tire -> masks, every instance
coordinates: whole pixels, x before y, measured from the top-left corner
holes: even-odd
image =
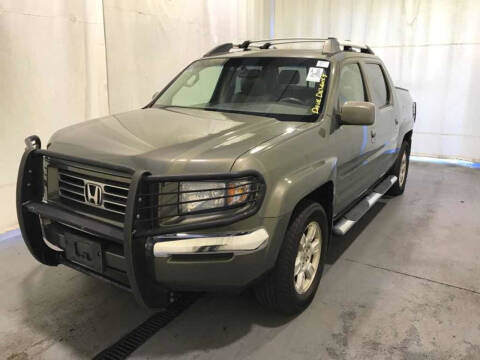
[[[295,212],[287,229],[281,249],[274,269],[265,279],[254,288],[257,300],[263,305],[276,311],[289,315],[301,312],[311,303],[317,290],[320,279],[322,275],[325,260],[328,235],[328,225],[327,216],[321,205],[311,201],[303,201]],[[309,234],[303,237],[307,230],[315,232],[310,246],[308,240]],[[302,271],[303,271],[304,286],[301,285]],[[319,239],[319,251],[315,246]]]
[[[410,144],[405,141],[402,144],[398,157],[392,169],[390,170],[389,175],[393,175],[397,177],[398,180],[395,183],[389,190],[386,194],[394,196],[402,195],[405,189],[406,184],[407,180],[409,166],[410,148]]]

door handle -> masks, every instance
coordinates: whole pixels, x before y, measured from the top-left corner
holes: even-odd
[[[376,137],[376,132],[373,130],[371,130],[371,137],[374,138]]]
[[[395,121],[395,125],[398,125],[399,123],[398,119],[396,118],[393,120]]]

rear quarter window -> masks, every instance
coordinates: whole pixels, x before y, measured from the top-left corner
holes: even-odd
[[[371,63],[365,65],[365,69],[367,77],[367,80],[370,85],[371,94],[373,102],[379,107],[382,107],[390,103],[390,96],[384,73],[380,65]]]

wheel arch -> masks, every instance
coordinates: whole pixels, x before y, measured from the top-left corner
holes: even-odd
[[[308,200],[318,203],[322,206],[327,216],[328,229],[327,250],[331,242],[333,223],[333,217],[334,195],[334,184],[333,180],[329,180],[316,188],[298,201],[291,215],[289,221],[289,225],[291,222],[300,208],[301,208],[303,203]]]

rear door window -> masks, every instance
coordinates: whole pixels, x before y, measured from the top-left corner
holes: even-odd
[[[390,103],[389,92],[384,73],[380,65],[371,63],[365,65],[366,73],[370,85],[372,100],[378,107],[382,107]]]

